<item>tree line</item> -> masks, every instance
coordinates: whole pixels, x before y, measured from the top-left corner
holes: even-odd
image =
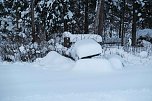
[[[61,36],[63,32],[68,31],[74,34],[85,34],[89,33],[98,34],[104,37],[111,37],[116,34],[121,40],[121,44],[125,46],[124,39],[129,34],[132,38],[132,45],[135,46],[136,44],[136,29],[152,28],[152,0],[1,0],[0,3],[0,44],[1,44],[0,48],[2,60],[8,60],[13,61],[15,56],[16,60],[24,60],[22,61],[33,60],[39,57],[43,57],[49,50],[54,50],[53,46],[55,46],[55,41],[50,41],[58,36]],[[20,47],[23,46],[22,52]],[[10,59],[11,56],[13,59]]]

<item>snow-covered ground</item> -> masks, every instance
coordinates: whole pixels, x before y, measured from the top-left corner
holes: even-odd
[[[152,101],[152,56],[145,57],[145,52],[139,54],[139,56],[132,55],[121,50],[122,49],[117,49],[113,48],[113,49],[106,51],[104,57],[98,57],[97,56],[98,61],[96,61],[94,57],[91,65],[90,66],[91,60],[82,60],[74,61],[62,56],[57,53],[52,51],[45,57],[41,59],[37,59],[34,63],[10,63],[0,62],[0,101]],[[123,62],[123,68],[119,69],[112,68],[118,65],[121,62],[116,60],[119,59]],[[82,70],[88,68],[83,66],[87,66],[93,70],[93,72],[85,72]],[[105,71],[105,69],[94,68],[96,67],[101,67],[107,66],[109,71]],[[103,72],[96,72],[100,70],[103,70]],[[109,54],[113,54],[110,57]],[[101,61],[99,64],[98,62]]]

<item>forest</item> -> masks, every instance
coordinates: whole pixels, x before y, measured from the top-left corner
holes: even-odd
[[[62,40],[62,34],[65,32],[69,32],[73,34],[96,34],[100,35],[103,39],[103,44],[106,37],[117,37],[121,39],[121,46],[125,46],[126,44],[125,40],[128,38],[132,38],[132,46],[136,48],[137,44],[136,32],[140,29],[152,29],[152,0],[0,0],[0,57],[2,61],[8,61],[12,62],[19,61],[26,61],[30,62],[34,61],[37,57],[43,57],[49,52],[56,49],[56,44]],[[57,36],[59,39],[58,41]]]

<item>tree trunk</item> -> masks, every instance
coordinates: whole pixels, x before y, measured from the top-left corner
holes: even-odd
[[[124,46],[124,42],[125,32],[124,23],[125,11],[125,0],[123,0],[123,6],[122,19],[122,23],[121,32],[122,30],[121,37],[121,46]]]
[[[99,22],[97,28],[98,30],[97,31],[99,35],[103,36],[103,32],[104,22],[104,0],[100,0],[99,3],[99,9],[98,7],[99,11],[98,13],[100,13],[96,16],[99,16],[98,19]]]
[[[16,8],[16,27],[18,32],[19,26],[18,19],[19,21],[19,15],[18,8]]]
[[[67,19],[64,19],[64,31],[68,31]],[[64,7],[63,11],[63,15],[65,15],[67,9],[67,5],[65,4],[63,4],[63,9]]]
[[[64,27],[64,31],[68,31],[67,21],[68,20],[63,17],[66,15],[67,5],[66,1],[62,0],[61,1],[61,2],[63,6],[63,11],[61,15],[62,15],[61,18],[63,21],[64,26],[62,27]]]
[[[84,33],[87,34],[88,32],[88,0],[85,0],[85,20],[84,29]]]
[[[134,0],[133,5],[133,15],[132,28],[132,46],[136,46],[136,11],[135,13],[136,7],[135,8],[136,5]]]
[[[34,43],[36,41],[35,36],[35,29],[34,16],[34,1],[36,0],[31,0],[31,16],[32,28],[32,43]]]
[[[119,38],[121,38],[121,31],[122,27],[121,29],[122,26],[121,25],[122,21],[120,21],[119,25],[120,23],[119,28]],[[121,19],[122,19],[122,18],[121,17]]]

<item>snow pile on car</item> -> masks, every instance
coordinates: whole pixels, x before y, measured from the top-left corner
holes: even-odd
[[[70,56],[76,60],[86,57],[96,55],[101,54],[102,50],[102,49],[101,45],[97,43],[97,42],[92,39],[86,39],[78,41],[73,45],[72,45],[70,49],[65,53]]]
[[[120,60],[117,58],[118,59],[114,59],[117,57],[110,58],[109,59],[101,57],[96,58],[96,57],[84,59],[80,59],[75,62],[68,58],[63,56],[58,53],[54,51],[52,51],[48,53],[44,58],[40,58],[36,59],[35,64],[38,67],[51,70],[56,71],[72,70],[73,72],[77,72],[82,73],[80,72],[87,73],[103,73],[110,72],[120,69],[124,68],[123,67],[121,60]]]
[[[141,37],[140,36],[144,37],[148,36],[146,37],[152,37],[152,29],[144,29],[142,30],[138,30],[137,33],[137,38]]]

